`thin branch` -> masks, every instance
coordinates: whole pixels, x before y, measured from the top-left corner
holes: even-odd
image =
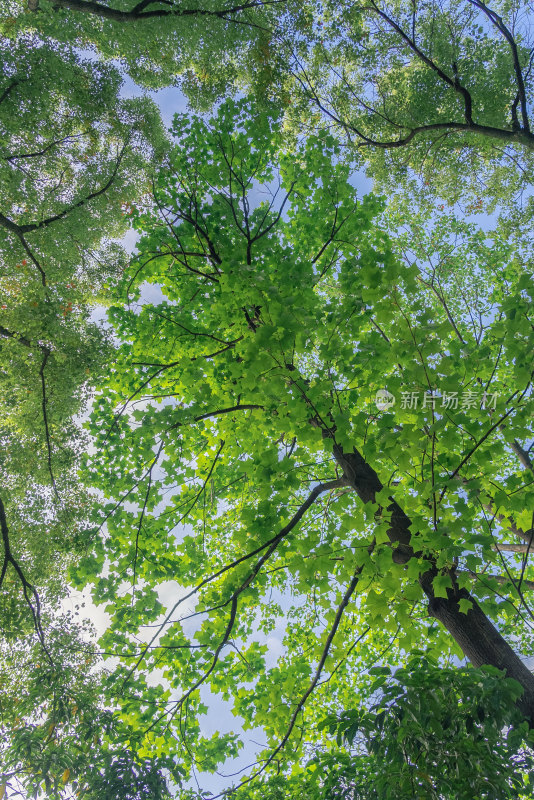
[[[468,0],[472,5],[480,9],[500,32],[509,44],[512,53],[512,57],[517,86],[517,97],[514,106],[520,101],[524,132],[525,131],[529,133],[530,129],[527,106],[527,99],[523,74],[520,63],[518,50],[516,42],[511,32],[505,24],[503,18],[493,10],[488,7],[482,0]]]
[[[515,438],[511,444],[511,448],[517,456],[524,467],[524,468],[534,472],[534,466],[529,454],[520,444]]]
[[[165,442],[161,440],[158,450],[148,470],[148,482],[142,509],[136,533],[134,557],[132,587],[132,606],[134,601],[137,562],[139,546],[139,539],[143,521],[146,511],[152,484],[152,472],[157,463]]]
[[[484,578],[496,581],[499,585],[512,585],[517,590],[519,595],[521,596],[520,588],[518,587],[513,579],[502,575],[484,574]],[[468,574],[475,578],[479,579],[479,574],[471,570],[458,570],[456,574]],[[534,581],[529,581],[523,580],[523,585],[530,591],[534,590]]]
[[[57,488],[52,466],[52,451],[48,419],[47,408],[46,383],[44,371],[51,351],[46,348],[39,372],[41,386],[42,400],[42,411],[47,451],[47,456],[48,468],[53,489],[57,499],[59,502],[60,498]]]
[[[215,468],[217,462],[219,458],[221,452],[225,444],[225,440],[221,440],[220,445],[215,456],[213,460],[208,474],[203,482],[202,486],[196,495],[191,504],[186,511],[175,524],[175,527],[181,523],[188,515],[195,506],[199,499],[202,495],[205,490],[207,484]]]
[[[156,631],[138,660],[126,677],[125,682],[140,664],[145,656],[146,650],[152,646],[179,606],[199,592],[202,588],[215,580],[225,573],[262,552],[268,550],[263,562],[274,552],[278,545],[295,527],[300,521],[306,512],[321,494],[336,488],[345,487],[347,482],[343,479],[337,479],[320,484],[314,488],[287,524],[276,535],[259,547],[227,564],[216,572],[201,581],[189,592],[178,600],[169,611],[164,619],[157,627]]]
[[[310,695],[311,695],[319,681],[333,641],[338,629],[345,610],[357,586],[362,568],[358,566],[338,608],[331,628],[328,635],[315,673],[308,687],[299,700],[292,715],[287,729],[282,739],[263,764],[261,768],[241,782],[235,789],[239,789],[253,780],[263,773],[288,742],[298,717]],[[212,799],[224,797],[237,790],[233,789],[221,792]],[[369,628],[360,636],[360,640],[366,635]]]
[[[505,419],[511,414],[514,409],[510,408],[507,412],[498,419],[473,446],[463,458],[453,472],[449,476],[449,480],[454,479],[459,473],[462,468],[493,431],[502,424]],[[507,403],[508,403],[520,392],[517,390],[508,398]],[[441,501],[446,491],[446,487],[444,487],[440,496],[440,501]]]

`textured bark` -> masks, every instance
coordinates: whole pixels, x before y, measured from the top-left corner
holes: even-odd
[[[534,728],[534,676],[527,668],[487,617],[467,590],[456,587],[448,591],[448,598],[437,598],[433,596],[431,583],[426,585],[429,577],[428,573],[421,577],[421,584],[429,600],[429,613],[433,616],[448,630],[469,660],[474,666],[491,665],[505,671],[508,677],[513,678],[520,683],[525,691],[518,702],[518,706],[529,722],[530,726]],[[466,614],[460,612],[458,604],[460,599],[470,600],[473,604],[472,609]]]
[[[500,543],[492,548],[496,551],[507,552],[511,552],[527,554],[534,555],[534,543],[532,540],[532,533],[528,531],[529,537],[529,542],[524,544],[506,543]]]
[[[449,571],[453,587],[447,591],[447,598],[435,597],[432,580],[439,573],[433,558],[425,554],[424,559],[432,565],[419,579],[421,586],[427,597],[429,614],[436,618],[448,631],[474,666],[490,665],[505,671],[506,675],[520,683],[524,691],[517,705],[534,729],[534,677],[478,605],[474,597],[465,589],[460,589],[456,581],[454,569]],[[343,470],[344,476],[363,502],[375,502],[376,495],[383,487],[378,475],[357,450],[347,454],[335,444],[333,451],[336,461]],[[411,544],[410,520],[395,499],[389,497],[390,502],[385,511],[390,519],[388,534],[391,544],[395,546],[393,556],[395,563],[406,563],[412,558],[418,556]],[[459,603],[462,599],[470,601],[473,607],[466,613],[460,612]]]

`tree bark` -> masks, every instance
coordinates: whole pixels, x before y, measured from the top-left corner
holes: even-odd
[[[437,619],[450,633],[465,655],[474,666],[490,665],[504,671],[507,676],[519,682],[523,689],[523,694],[517,705],[534,729],[534,676],[483,612],[472,595],[465,589],[461,589],[457,583],[454,570],[448,570],[452,585],[445,598],[434,596],[433,581],[439,571],[433,558],[425,553],[424,559],[432,565],[418,580],[428,600],[429,614]],[[373,502],[383,486],[377,474],[357,450],[346,454],[338,445],[334,445],[333,454],[346,479],[364,503]],[[411,521],[394,498],[390,497],[390,503],[386,510],[391,523],[388,532],[389,541],[395,546],[393,553],[394,562],[401,564],[407,563],[410,559],[422,555],[415,552],[411,542]],[[461,599],[470,601],[473,607],[466,613],[460,612],[459,603]]]

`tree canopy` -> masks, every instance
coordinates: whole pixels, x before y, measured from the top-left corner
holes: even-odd
[[[123,344],[94,412],[91,430],[99,456],[89,466],[93,483],[110,498],[103,510],[108,530],[103,549],[81,563],[82,573],[106,566],[94,594],[115,615],[103,645],[123,659],[114,680],[135,689],[137,675],[163,668],[167,684],[155,712],[130,696],[123,713],[147,731],[147,747],[170,747],[172,732],[177,760],[208,766],[237,747],[233,737],[222,736],[209,745],[200,735],[198,717],[205,709],[198,689],[205,684],[229,700],[247,727],[263,729],[268,746],[258,755],[257,776],[294,767],[308,750],[326,745],[316,726],[326,709],[350,704],[354,696],[369,691],[368,666],[380,663],[386,642],[390,665],[423,642],[436,659],[450,653],[504,669],[524,687],[520,708],[530,718],[533,677],[502,637],[524,611],[529,569],[516,572],[499,550],[513,536],[529,541],[532,526],[531,465],[523,447],[531,415],[529,355],[534,343],[528,311],[532,288],[528,273],[497,233],[484,233],[445,212],[437,224],[391,212],[373,195],[358,199],[333,136],[312,136],[288,149],[280,114],[258,114],[245,102],[227,101],[211,124],[190,116],[177,119],[174,132],[180,143],[155,183],[154,206],[139,209],[134,225],[145,234],[119,287],[109,315]],[[265,634],[285,617],[284,658],[266,666]],[[158,583],[175,579],[185,591],[167,613],[158,600]],[[156,283],[163,295],[159,302],[139,302],[140,283]],[[378,409],[374,398],[381,390],[396,398],[395,406]],[[473,280],[464,297],[457,296],[454,282]]]
[[[518,203],[518,195],[532,183],[532,152],[534,141],[531,126],[533,92],[532,69],[532,26],[528,3],[485,3],[478,0],[414,3],[388,2],[336,3],[324,3],[317,39],[294,53],[296,82],[305,98],[304,119],[310,102],[369,163],[375,177],[391,189],[399,180],[408,185],[414,172],[421,177],[424,185],[454,201],[468,197],[501,203]]]
[[[284,30],[286,34],[302,29],[306,15],[295,0],[251,0],[236,2],[221,0],[187,3],[162,0],[119,0],[115,3],[86,0],[14,0],[6,4],[2,22],[5,34],[9,39],[28,34],[44,39],[49,45],[82,48],[117,63],[142,87],[154,88],[179,83],[191,97],[206,105],[237,84],[262,83],[260,63],[270,32],[276,28],[279,20],[285,19]]]
[[[106,282],[125,266],[125,254],[114,240],[127,230],[128,203],[149,187],[148,165],[164,151],[167,142],[155,106],[146,100],[120,100],[121,78],[113,67],[84,60],[69,50],[50,47],[27,35],[15,41],[1,40],[4,70],[0,107],[2,165],[0,169],[0,296],[1,454],[0,525],[2,546],[0,626],[2,675],[2,793],[10,786],[15,792],[35,781],[47,792],[59,791],[65,771],[80,761],[79,743],[88,733],[72,709],[85,705],[88,726],[101,727],[104,710],[97,681],[86,681],[87,666],[96,662],[73,618],[61,613],[60,602],[69,591],[67,576],[70,565],[77,562],[92,538],[87,516],[91,501],[78,476],[80,457],[88,445],[77,419],[110,352],[107,334],[91,318],[92,309]],[[64,725],[63,736],[53,736]],[[64,654],[70,646],[79,652]]]
[[[14,0],[2,14],[0,219],[1,529],[1,659],[2,667],[0,797],[196,799],[213,793],[207,774],[228,771],[220,796],[281,798],[525,798],[531,795],[534,677],[522,659],[532,654],[530,597],[534,584],[529,558],[534,528],[532,394],[534,338],[531,233],[531,37],[527,5],[487,5],[477,0],[438,4],[195,3]],[[202,112],[177,115],[168,135],[151,100],[120,97],[124,71],[146,89],[179,82]],[[61,603],[75,588],[87,590],[111,619],[99,641]],[[215,694],[230,712],[211,733],[209,701]],[[119,238],[132,227],[140,239],[132,256],[122,249]],[[362,168],[375,182],[367,195],[356,189]],[[246,753],[249,766],[230,766]]]
[[[2,166],[0,173],[1,324],[0,333],[2,360],[2,496],[6,517],[1,529],[6,543],[11,520],[19,530],[17,545],[10,539],[11,564],[16,569],[18,553],[33,561],[30,584],[60,573],[63,581],[68,563],[63,557],[76,535],[67,519],[81,501],[74,465],[83,445],[72,419],[79,410],[87,387],[98,373],[107,346],[101,331],[89,321],[90,304],[98,295],[106,279],[123,265],[124,257],[112,239],[127,230],[127,203],[148,187],[147,168],[152,158],[166,146],[157,111],[147,100],[119,100],[120,79],[114,69],[84,61],[67,52],[59,52],[23,38],[16,46],[1,43],[5,69],[0,108],[2,123]],[[43,520],[49,524],[48,535],[43,537]]]

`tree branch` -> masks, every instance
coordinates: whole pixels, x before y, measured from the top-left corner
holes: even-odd
[[[136,533],[133,569],[132,588],[132,606],[134,603],[134,599],[136,579],[136,573],[139,544],[139,539],[143,521],[146,511],[152,484],[152,472],[157,463],[164,445],[163,439],[155,456],[147,472],[148,478],[148,483],[141,513]]]
[[[165,626],[170,623],[171,618],[179,606],[199,592],[202,588],[212,582],[225,573],[266,550],[267,551],[252,569],[245,582],[247,586],[253,578],[276,549],[278,545],[298,524],[306,512],[315,502],[322,493],[348,485],[344,479],[337,479],[320,484],[314,488],[287,524],[273,537],[262,545],[250,552],[236,559],[208,577],[199,582],[192,590],[178,600],[169,611],[164,619],[158,626],[152,638],[147,644],[136,664],[131,669],[125,679],[125,683],[143,660],[147,651],[154,643]],[[246,588],[243,583],[241,588]]]
[[[143,0],[130,10],[125,11],[107,6],[92,0],[54,0],[54,6],[58,7],[91,14],[115,21],[124,22],[151,18],[174,17],[213,17],[228,20],[228,16],[236,15],[247,10],[272,5],[282,4],[286,0],[253,0],[249,2],[219,10],[195,9],[186,9],[177,7],[174,3],[163,0]],[[147,6],[158,2],[172,7],[171,8],[146,10]]]
[[[431,69],[452,89],[462,96],[464,103],[464,113],[466,124],[470,126],[474,124],[472,116],[472,99],[470,93],[467,88],[461,85],[457,74],[452,78],[448,75],[429,57],[417,46],[415,42],[395,21],[379,8],[373,0],[370,7],[391,27],[395,30],[417,57]]]
[[[43,220],[37,223],[29,223],[21,225],[15,223],[4,215],[0,213],[0,224],[21,238],[25,233],[29,233],[44,227],[48,227],[51,224],[62,219],[75,209],[81,207],[93,199],[97,198],[108,190],[114,182],[123,159],[129,142],[129,138],[124,144],[118,156],[111,175],[104,185],[59,213]]]
[[[2,585],[10,563],[21,581],[24,597],[32,615],[34,627],[44,652],[52,665],[53,661],[46,645],[41,623],[41,609],[39,596],[35,588],[27,579],[20,565],[12,553],[9,536],[9,530],[3,501],[0,496],[0,527],[4,552],[4,559],[0,576],[0,588]]]
[[[509,44],[512,54],[513,63],[517,86],[517,97],[514,106],[516,107],[518,101],[520,104],[523,123],[523,130],[530,133],[530,127],[528,115],[527,100],[524,80],[519,58],[518,48],[515,40],[511,32],[504,22],[503,18],[490,8],[481,0],[468,0],[472,5],[480,9],[500,32]]]
[[[484,579],[491,579],[501,585],[510,585],[517,589],[519,594],[521,593],[514,580],[503,575],[488,574],[484,572]],[[530,591],[534,590],[534,581],[528,580],[522,580],[522,584]],[[479,578],[478,573],[470,570],[458,570],[458,574],[468,574],[475,578]]]
[[[534,472],[534,466],[529,454],[520,444],[515,438],[511,444],[511,448],[518,457],[524,468]]]
[[[6,87],[0,95],[0,105],[7,98],[12,90],[20,83],[20,79],[13,79],[10,84]]]
[[[525,553],[527,554],[531,552],[532,548],[531,544],[527,543],[522,544],[510,543],[499,543],[492,548],[497,551],[506,552]],[[534,534],[534,529],[525,533],[529,536],[529,541],[531,541]]]
[[[53,489],[57,499],[60,500],[54,475],[52,465],[52,452],[49,427],[47,409],[46,384],[44,372],[51,350],[45,349],[44,354],[39,373],[41,386],[42,398],[42,410],[47,450],[47,456],[48,468]]]
[[[332,644],[347,606],[356,589],[362,568],[358,566],[351,581],[343,596],[340,604],[337,609],[333,624],[329,632],[315,673],[307,689],[299,699],[293,712],[286,732],[277,746],[269,755],[260,769],[245,779],[234,789],[224,791],[215,796],[212,800],[223,797],[232,793],[255,779],[264,772],[287,743],[295,725],[299,715],[308,699],[318,684]],[[353,647],[366,636],[370,629],[368,627],[355,642]]]

